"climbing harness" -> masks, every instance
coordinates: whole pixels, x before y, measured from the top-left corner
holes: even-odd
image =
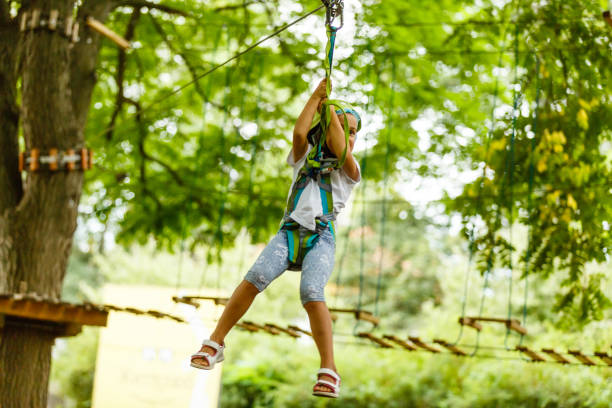
[[[305,163],[300,170],[294,184],[281,225],[280,230],[285,231],[287,235],[289,270],[300,270],[304,257],[317,242],[321,233],[329,228],[335,241],[335,213],[334,215],[331,175],[333,171],[342,167],[345,161],[349,143],[349,127],[346,113],[354,114],[358,120],[358,131],[361,126],[361,120],[352,107],[343,101],[326,99],[322,104],[320,114],[316,114],[314,118],[307,136],[309,142],[313,147],[309,153]],[[315,219],[316,227],[314,231],[303,227],[289,216],[296,207],[304,190],[311,180],[317,183],[320,192],[323,214]],[[329,99],[331,87],[330,79],[333,60],[336,32],[342,27],[343,21],[342,13],[343,7],[343,0],[322,0],[326,8],[326,21],[328,41],[326,47],[325,69],[327,82],[326,95]],[[333,107],[335,112],[341,113],[344,121],[345,143],[345,148],[340,158],[335,157],[326,146],[326,137],[331,121],[330,107]],[[334,27],[333,22],[339,16],[341,25]]]

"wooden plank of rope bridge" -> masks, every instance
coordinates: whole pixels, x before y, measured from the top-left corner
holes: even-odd
[[[148,310],[144,312],[146,314],[153,317],[158,318],[169,318],[176,321],[181,323],[186,322],[182,318],[175,316],[162,312],[160,312],[156,310]]]
[[[181,303],[186,304],[197,308],[201,307],[199,303],[192,300],[188,299],[185,297],[173,296],[172,299],[175,303]]]
[[[181,298],[187,301],[206,300],[210,300],[214,301],[215,305],[223,305],[225,306],[229,300],[230,299],[226,297],[206,296],[183,296]]]
[[[449,350],[454,354],[457,355],[461,356],[465,356],[468,354],[467,353],[460,349],[455,345],[449,343],[442,339],[434,339],[433,342],[440,345]]]
[[[531,358],[533,362],[541,362],[548,361],[542,357],[532,350],[525,346],[517,346],[516,349],[517,350],[525,354]]]
[[[284,333],[287,334],[292,337],[297,338],[301,337],[299,333],[293,330],[286,328],[281,327],[277,325],[270,323],[266,323],[264,327],[269,327],[273,329]]]
[[[597,364],[588,357],[589,356],[583,355],[581,351],[577,350],[568,350],[568,353],[572,355],[578,360],[582,363],[586,365],[593,366]]]
[[[312,337],[312,333],[306,330],[300,328],[300,327],[293,325],[289,325],[288,328],[297,332],[305,334],[311,337]]]
[[[481,317],[464,317],[459,319],[459,324],[467,325],[475,328],[480,331],[483,327],[477,322],[486,322],[505,323],[506,327],[523,335],[527,335],[527,329],[523,327],[518,319],[505,319],[501,318]]]
[[[483,326],[476,322],[473,318],[467,317],[460,317],[458,321],[459,321],[459,324],[472,327],[473,328],[479,331],[481,331]]]
[[[370,333],[365,332],[361,332],[356,335],[361,338],[366,338],[384,348],[394,348],[391,344],[387,342],[382,339],[375,336]]]
[[[415,351],[417,348],[405,341],[399,338],[394,335],[383,335],[383,339],[385,339],[393,342],[397,344],[407,350],[411,351]]]
[[[376,317],[370,312],[365,310],[357,309],[332,308],[331,308],[328,310],[333,313],[349,313],[354,314],[356,319],[361,320],[368,321],[376,326],[380,323],[380,319]]]
[[[236,325],[238,327],[251,332],[258,332],[259,330],[258,328],[251,325],[247,323],[242,322],[238,322]]]
[[[599,358],[605,363],[610,366],[612,366],[612,356],[611,356],[604,352],[595,352],[594,354]]]
[[[563,364],[567,364],[571,362],[565,358],[565,357],[558,353],[553,349],[547,348],[542,348],[541,351],[549,355],[553,358],[558,362]]]
[[[266,326],[260,325],[250,321],[243,321],[243,323],[250,325],[259,329],[260,330],[267,332],[273,335],[279,335],[281,332],[278,330]]]
[[[425,343],[418,337],[416,337],[410,336],[409,339],[412,343],[421,348],[431,352],[434,353],[438,353],[441,351],[440,350]]]
[[[124,313],[125,312],[137,315],[141,315],[145,314],[145,312],[141,310],[131,307],[125,307],[124,309]]]

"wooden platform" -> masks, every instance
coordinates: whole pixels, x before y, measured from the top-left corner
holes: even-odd
[[[15,325],[30,326],[52,330],[58,337],[74,336],[80,333],[83,325],[106,327],[109,312],[102,308],[93,306],[89,304],[77,305],[44,298],[36,295],[12,294],[2,294],[0,298],[0,327],[7,325]]]
[[[14,294],[0,294],[0,328],[4,323],[17,324],[21,321],[23,325],[43,325],[52,326],[59,337],[68,336],[73,336],[81,332],[82,326],[89,326],[106,327],[110,311],[127,313],[158,318],[167,318],[181,323],[185,322],[182,318],[154,310],[143,310],[131,307],[123,307],[107,304],[100,305],[87,302],[80,304],[74,304],[55,299],[46,298],[34,293],[18,293]]]

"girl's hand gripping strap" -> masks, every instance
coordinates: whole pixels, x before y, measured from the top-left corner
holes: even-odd
[[[322,105],[321,114],[321,119],[322,133],[320,146],[324,144],[329,127],[331,122],[331,118],[330,114],[335,114],[336,109],[331,109],[328,107],[337,107],[343,114],[345,141],[345,147],[342,154],[338,159],[338,162],[335,167],[340,168],[342,167],[346,159],[346,155],[348,150],[350,134],[348,120],[345,109],[350,109],[347,103],[339,100],[331,100],[327,99]]]

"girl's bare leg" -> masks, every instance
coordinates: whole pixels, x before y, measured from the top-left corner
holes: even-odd
[[[244,279],[238,286],[233,293],[224,309],[215,329],[209,338],[219,344],[223,344],[225,337],[231,329],[246,312],[249,308],[259,291],[254,285]],[[199,350],[213,355],[217,352],[212,347],[204,346]],[[205,366],[208,365],[206,359],[194,359],[194,361]]]
[[[312,301],[303,304],[308,314],[313,337],[319,352],[321,361],[320,368],[327,368],[331,369],[337,373],[337,369],[334,360],[333,351],[332,322],[330,313],[324,301]],[[314,390],[319,391],[332,391],[328,386],[315,386]],[[335,383],[335,379],[326,375],[321,375],[322,379]]]

